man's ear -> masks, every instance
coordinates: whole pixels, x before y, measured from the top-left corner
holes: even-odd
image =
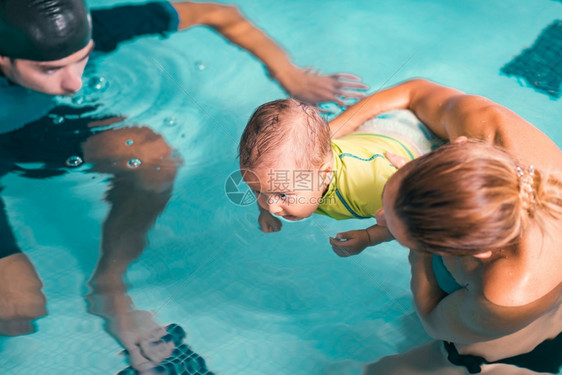
[[[475,254],[473,254],[473,257],[480,259],[487,259],[491,257],[492,253],[492,251],[490,250],[482,252]]]

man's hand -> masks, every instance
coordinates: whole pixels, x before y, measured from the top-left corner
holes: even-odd
[[[329,75],[322,75],[318,72],[310,68],[305,69],[295,68],[288,74],[284,76],[280,74],[276,77],[284,88],[291,96],[308,104],[314,105],[325,102],[333,102],[341,106],[347,106],[343,99],[360,98],[365,96],[364,90],[368,89],[368,86],[362,83],[360,78],[354,75],[345,73],[341,73]]]
[[[261,209],[258,220],[259,226],[261,231],[265,233],[277,232],[281,230],[282,224],[280,220],[272,215],[269,211]]]
[[[247,50],[263,62],[272,78],[276,79],[291,96],[304,102],[315,105],[324,102],[334,102],[341,106],[347,106],[342,99],[349,98],[360,98],[366,95],[360,90],[365,90],[369,87],[361,83],[359,78],[353,75],[342,73],[330,75],[323,75],[311,69],[302,69],[293,65],[289,57],[281,47],[261,30],[247,20],[235,6],[225,5],[208,2],[203,3],[187,1],[171,3],[179,15],[179,30],[183,30],[195,25],[206,25],[211,27],[233,43]]]

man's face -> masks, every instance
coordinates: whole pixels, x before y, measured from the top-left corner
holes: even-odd
[[[82,87],[82,76],[84,69],[94,45],[93,41],[90,41],[84,48],[60,60],[41,62],[29,60],[17,59],[9,59],[8,57],[0,56],[0,68],[8,79],[17,84],[30,89],[52,95],[72,95]]]

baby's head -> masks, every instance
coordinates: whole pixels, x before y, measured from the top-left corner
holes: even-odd
[[[307,168],[311,169],[320,167],[328,155],[331,155],[330,136],[328,124],[318,114],[313,107],[294,99],[280,99],[263,104],[256,110],[250,119],[242,135],[239,147],[240,166],[244,169],[256,169],[261,166],[270,167],[281,159],[293,161],[298,168]]]
[[[293,99],[281,99],[264,104],[257,109],[249,121],[242,135],[239,147],[240,169],[253,172],[244,174],[246,182],[257,194],[260,205],[271,212],[295,221],[308,216],[315,211],[329,182],[328,176],[331,172],[332,156],[329,126],[312,107]],[[255,177],[253,182],[248,179],[250,175]]]

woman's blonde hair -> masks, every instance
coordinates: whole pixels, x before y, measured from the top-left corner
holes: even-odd
[[[526,232],[532,220],[536,220],[544,234],[549,223],[562,220],[562,181],[559,176],[548,174],[529,165],[524,165],[501,148],[476,140],[470,140],[465,143],[448,144],[405,165],[397,174],[403,176],[394,208],[399,219],[405,224],[410,238],[421,251],[459,255],[476,253],[489,250],[493,251],[517,245]]]

